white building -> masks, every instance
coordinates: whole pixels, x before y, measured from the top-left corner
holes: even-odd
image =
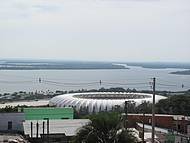
[[[124,107],[125,100],[126,101],[130,101],[136,103],[136,105],[140,104],[145,101],[151,103],[152,101],[152,94],[142,93],[135,93],[117,92],[90,92],[86,93],[77,93],[60,95],[53,98],[49,101],[49,105],[51,106],[64,107],[74,107],[77,109],[75,110],[80,110],[82,108],[87,108],[90,113],[95,112],[103,111],[107,111],[111,110],[117,105]],[[166,97],[158,95],[156,95],[155,98],[156,102],[157,102],[161,99],[165,99]]]

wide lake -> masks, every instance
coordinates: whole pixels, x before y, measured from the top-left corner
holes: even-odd
[[[168,74],[171,72],[176,71],[182,69],[152,69],[137,67],[130,67],[130,69],[120,69],[98,70],[0,70],[0,93],[10,92],[27,91],[27,92],[32,91],[46,91],[67,90],[90,89],[98,89],[103,87],[106,88],[114,87],[133,88],[140,90],[151,90],[151,85],[152,77],[156,77],[156,90],[179,91],[190,89],[190,75],[180,75]],[[181,87],[183,83],[183,88]]]

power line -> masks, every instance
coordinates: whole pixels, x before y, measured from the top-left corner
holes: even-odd
[[[169,84],[157,83],[157,86],[162,87],[177,87],[186,88],[190,88],[190,87],[185,85],[186,84],[174,84],[176,85],[172,84]]]
[[[15,84],[28,83],[35,83],[32,81],[8,81],[0,80],[0,83],[11,84]]]
[[[62,83],[64,82],[59,82],[47,80],[45,80],[43,81],[50,82],[60,84],[73,85],[80,85],[93,84],[99,84],[99,82],[90,82],[76,83],[66,82]]]
[[[10,74],[6,73],[5,75],[5,73],[1,73],[1,75],[6,76],[12,77],[23,78],[30,78],[34,79],[35,77],[30,76],[26,75],[28,76],[24,75],[18,75]]]
[[[125,82],[127,81],[122,82],[106,81],[102,80],[87,82],[62,82],[55,80],[47,80],[40,77],[40,78],[32,80],[11,80],[0,80],[0,83],[7,84],[16,84],[33,83],[42,83],[56,86],[65,87],[81,87],[98,86],[118,86],[134,88],[149,88],[150,86],[152,87],[149,82]],[[190,89],[190,87],[184,84],[172,84],[169,82],[167,84],[165,81],[163,82],[159,81],[161,82],[157,82],[158,89],[159,88],[163,88],[176,87],[186,89]]]
[[[176,87],[180,85],[169,84],[157,83],[157,85],[166,86],[172,86]]]
[[[72,85],[60,84],[49,82],[44,81],[43,83],[45,84],[57,86],[62,87],[75,87],[88,86],[95,86],[91,84],[81,85]]]
[[[167,84],[178,84],[175,82],[166,80],[161,78],[157,78],[157,81],[159,81],[163,82]]]
[[[149,84],[145,82],[131,83],[122,83],[116,82],[118,83],[110,82],[101,82],[104,83],[108,84],[112,84],[116,85],[114,84],[121,85],[142,85]]]

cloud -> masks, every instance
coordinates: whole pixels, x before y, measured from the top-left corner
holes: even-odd
[[[26,1],[16,0],[2,0],[0,6],[0,20],[9,20],[29,18],[30,17],[34,14],[39,13],[37,14],[44,13],[51,13],[56,12],[60,10],[60,5],[59,5],[55,2],[51,2],[47,0],[47,1],[40,0],[36,1],[38,0],[31,1],[31,0]]]
[[[60,7],[56,5],[44,4],[35,4],[31,6],[33,7],[32,8],[35,10],[39,10],[40,13],[40,11],[43,12],[55,12],[60,10]]]

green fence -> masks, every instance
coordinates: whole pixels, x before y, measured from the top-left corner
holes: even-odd
[[[23,110],[25,114],[25,120],[41,120],[49,118],[50,119],[73,119],[73,115],[74,113],[73,108],[24,108]]]

